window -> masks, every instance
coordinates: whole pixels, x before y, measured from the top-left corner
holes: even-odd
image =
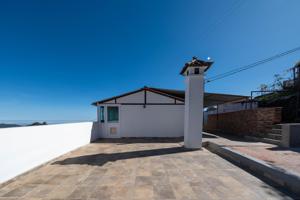
[[[119,107],[117,107],[113,106],[115,107],[109,106],[107,108],[107,121],[110,122],[118,122],[119,120]]]
[[[195,68],[194,70],[194,74],[199,74],[199,68]]]
[[[99,115],[100,122],[104,122],[105,121],[104,118],[104,106],[101,106],[100,109],[100,115],[99,113],[100,117]]]

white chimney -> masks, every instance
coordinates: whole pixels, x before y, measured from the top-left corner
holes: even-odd
[[[204,72],[208,70],[213,63],[214,62],[198,60],[196,57],[193,57],[192,61],[186,63],[182,70],[180,74],[186,77],[185,81],[186,85],[185,96],[185,105],[184,128],[184,145],[186,148],[197,149],[202,148],[202,139],[203,117],[203,113],[204,91]]]

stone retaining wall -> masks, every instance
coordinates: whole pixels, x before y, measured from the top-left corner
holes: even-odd
[[[239,111],[217,114],[209,115],[207,122],[204,126],[205,131],[213,132],[217,132],[228,133],[238,135],[246,135],[259,136],[263,137],[267,133],[271,131],[273,125],[281,122],[281,107],[273,107],[271,108],[259,108]]]

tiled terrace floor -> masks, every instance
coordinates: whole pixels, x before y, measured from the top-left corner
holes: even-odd
[[[220,136],[207,133],[205,135],[204,141],[210,141],[222,146],[226,146],[228,148],[232,149],[241,153],[246,154],[255,158],[266,162],[271,165],[278,167],[276,168],[281,168],[286,171],[290,171],[291,172],[300,174],[300,148],[286,148],[271,144],[260,142],[255,142],[244,139],[239,137],[235,137],[228,135],[220,135]]]
[[[124,140],[101,140],[96,143],[90,144],[67,154],[48,164],[25,175],[18,178],[14,181],[0,189],[0,199],[26,199],[30,200],[49,199],[72,199],[76,200],[87,199],[120,199],[124,200],[129,199],[180,199],[184,200],[217,199],[241,199],[245,200],[250,199],[288,199],[288,197],[266,184],[260,180],[205,149],[196,151],[187,151],[182,148],[180,142],[166,142],[154,140]]]

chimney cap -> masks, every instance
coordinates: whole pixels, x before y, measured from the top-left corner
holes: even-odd
[[[300,60],[297,62],[296,63],[294,66],[295,68],[300,67]]]
[[[206,61],[198,59],[196,56],[193,56],[191,61],[186,63],[185,64],[182,69],[180,73],[182,75],[184,74],[187,69],[187,68],[192,67],[203,67],[207,68],[203,71],[207,71],[213,63],[212,61]]]

